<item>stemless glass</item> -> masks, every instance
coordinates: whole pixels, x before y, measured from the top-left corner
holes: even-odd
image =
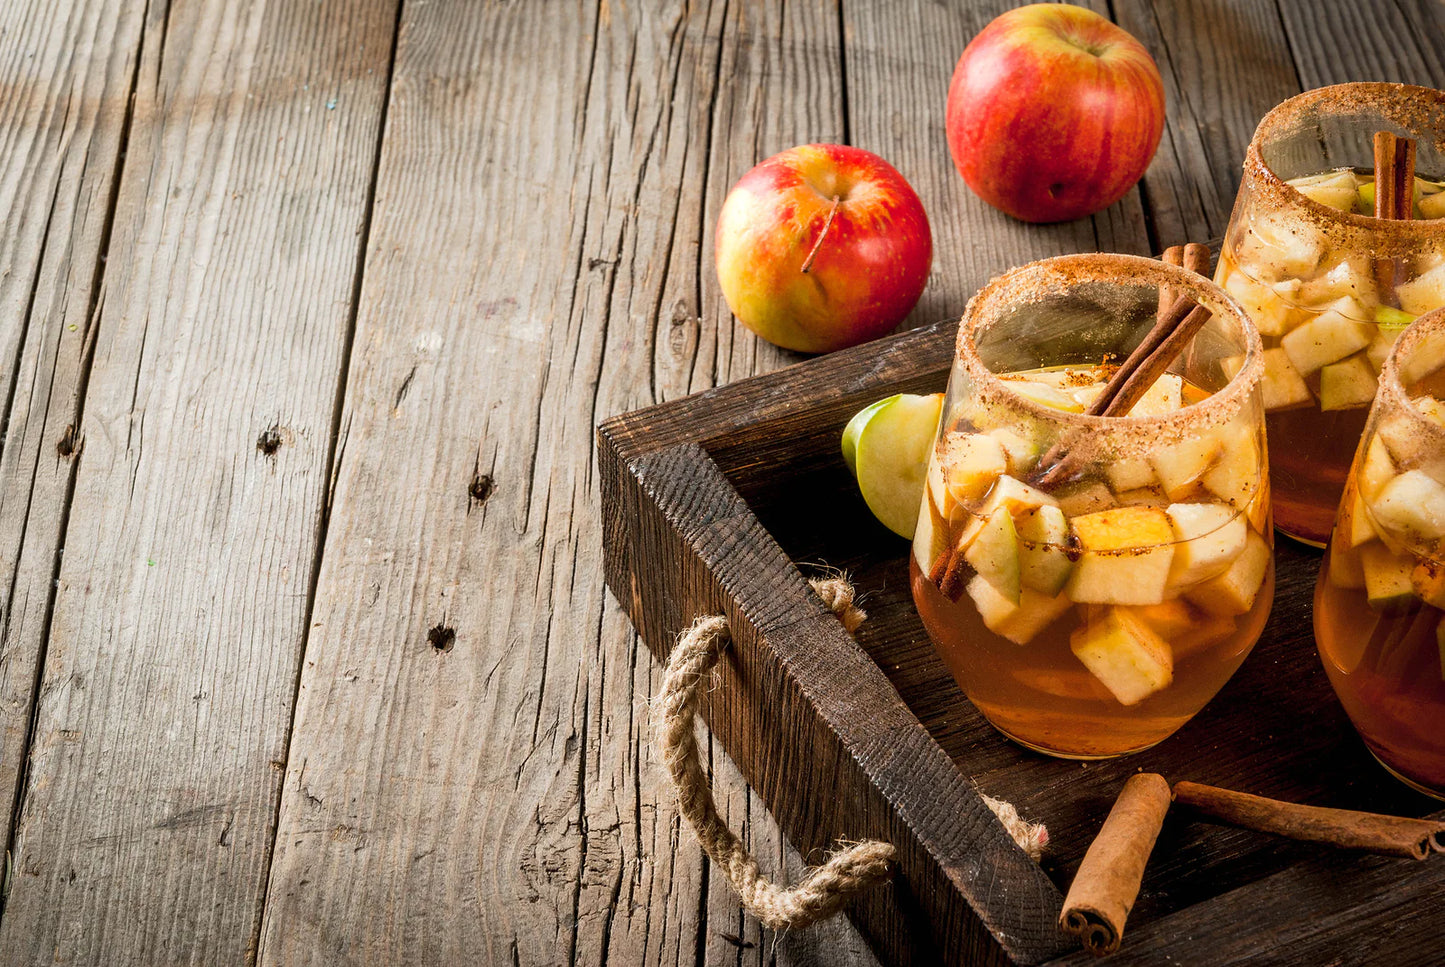
[[[1365,744],[1386,769],[1419,790],[1445,800],[1445,402],[1445,312],[1429,312],[1404,331],[1383,365],[1378,392],[1347,480],[1339,515],[1316,585],[1314,623],[1317,646],[1332,685]]]
[[[1241,186],[1224,243],[1215,279],[1246,308],[1264,338],[1266,375],[1262,386],[1272,453],[1271,470],[1276,525],[1288,535],[1320,547],[1329,533],[1351,457],[1361,434],[1381,365],[1397,333],[1419,314],[1445,304],[1445,197],[1439,179],[1445,178],[1445,92],[1397,84],[1356,83],[1308,91],[1277,106],[1260,122],[1247,151]],[[1417,178],[1412,220],[1374,219],[1373,134],[1382,130],[1417,139]]]
[[[1272,606],[1273,560],[1260,382],[1264,369],[1259,336],[1239,306],[1206,278],[1154,260],[1118,255],[1085,255],[1033,262],[991,281],[970,302],[963,317],[910,562],[914,602],[939,654],[969,699],[1000,732],[1034,750],[1069,758],[1105,758],[1149,748],[1182,727],[1223,685],[1256,642]],[[1211,309],[1210,321],[1127,417],[1093,417],[1082,412],[1110,369],[1107,360],[1124,358],[1155,322],[1163,287]]]

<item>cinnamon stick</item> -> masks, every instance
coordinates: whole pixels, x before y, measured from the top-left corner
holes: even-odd
[[[1101,830],[1086,853],[1066,897],[1060,920],[1061,929],[1078,937],[1087,951],[1097,956],[1113,953],[1120,945],[1126,920],[1138,895],[1144,869],[1171,802],[1169,783],[1159,774],[1143,773],[1129,777]]]
[[[1399,137],[1388,131],[1377,131],[1374,136],[1373,144],[1375,165],[1375,205],[1374,214],[1377,219],[1408,220],[1412,218],[1413,212],[1416,143],[1414,139]],[[1395,304],[1394,292],[1397,269],[1394,259],[1385,257],[1374,260],[1374,273],[1382,302],[1389,305]]]
[[[1433,852],[1445,852],[1445,822],[1295,804],[1185,781],[1174,784],[1174,800],[1203,815],[1227,824],[1299,840],[1387,855],[1423,859]]]

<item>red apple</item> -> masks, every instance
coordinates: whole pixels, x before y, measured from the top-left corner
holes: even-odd
[[[725,200],[716,229],[715,250],[717,274],[726,300],[736,318],[764,339],[784,348],[813,353],[826,352],[878,338],[895,328],[918,301],[931,267],[931,231],[919,197],[898,171],[874,153],[848,146],[815,143],[786,150],[755,166],[737,182]]]
[[[1114,204],[1141,178],[1158,146],[1166,114],[1162,81],[1154,60],[1133,36],[1091,10],[1064,4],[1037,4],[1014,9],[996,18],[966,46],[954,73],[948,94],[946,129],[953,161],[972,190],[994,207],[1027,222],[1055,222],[1083,217]]]

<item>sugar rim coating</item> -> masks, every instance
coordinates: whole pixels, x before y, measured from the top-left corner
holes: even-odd
[[[1445,336],[1445,308],[1439,308],[1422,315],[1407,328],[1396,341],[1385,361],[1378,378],[1375,407],[1388,406],[1391,410],[1403,413],[1415,432],[1421,435],[1420,446],[1411,456],[1418,462],[1423,462],[1420,455],[1445,450],[1445,428],[1429,418],[1413,404],[1412,398],[1401,380],[1400,367],[1426,338]],[[1381,414],[1374,413],[1374,423],[1378,423]]]
[[[1336,245],[1345,245],[1361,253],[1415,255],[1414,246],[1426,240],[1445,240],[1445,218],[1417,220],[1382,219],[1338,210],[1309,198],[1274,172],[1263,159],[1262,147],[1322,114],[1375,114],[1400,126],[1422,141],[1432,142],[1440,153],[1445,154],[1445,92],[1420,86],[1379,82],[1361,82],[1328,86],[1308,91],[1280,103],[1261,119],[1248,146],[1243,167],[1242,193],[1246,189],[1278,210],[1290,210],[1291,216],[1310,223]],[[1373,138],[1373,131],[1361,131],[1361,137]]]
[[[956,341],[956,359],[962,362],[972,384],[969,391],[983,406],[1002,405],[1060,429],[1060,440],[1069,429],[1069,449],[1085,460],[1146,455],[1161,446],[1197,436],[1203,429],[1226,423],[1255,398],[1264,372],[1262,341],[1256,329],[1237,302],[1205,276],[1153,259],[1130,255],[1097,253],[1058,256],[1029,263],[991,279],[967,304]],[[1066,412],[1035,401],[1012,390],[1009,383],[986,366],[978,354],[977,336],[998,320],[998,311],[1035,303],[1060,295],[1082,283],[1112,283],[1132,286],[1151,285],[1185,292],[1213,313],[1233,320],[1243,340],[1244,364],[1227,385],[1206,398],[1159,417],[1108,417]]]

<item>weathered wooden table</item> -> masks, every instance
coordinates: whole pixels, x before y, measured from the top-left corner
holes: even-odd
[[[476,0],[11,0],[0,7],[0,786],[8,842],[0,957],[4,964],[455,964],[869,963],[872,957],[846,922],[776,938],[745,918],[679,823],[645,730],[644,703],[660,676],[602,583],[593,426],[600,418],[792,362],[732,323],[712,276],[710,228],[727,187],[758,159],[802,141],[849,141],[887,156],[919,189],[935,230],[935,270],[913,322],[950,317],[991,273],[1038,256],[1096,248],[1141,253],[1223,232],[1252,125],[1271,105],[1305,87],[1367,77],[1445,86],[1445,4],[1435,0],[1092,0],[1152,49],[1166,79],[1170,124],[1141,188],[1093,219],[1045,228],[1012,223],[971,196],[948,162],[941,107],[953,63],[969,37],[1008,3],[505,3]],[[721,806],[758,853],[795,873],[802,863],[719,750],[712,763]]]

